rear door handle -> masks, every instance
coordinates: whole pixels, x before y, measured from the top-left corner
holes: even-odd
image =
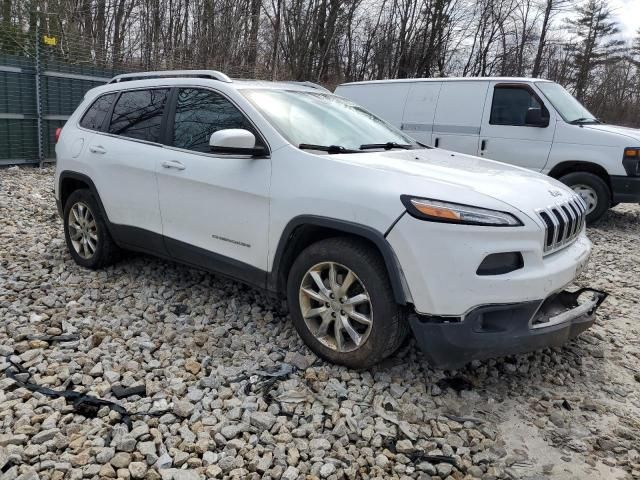
[[[487,141],[488,140],[484,139],[481,141],[481,145],[480,150],[483,151],[485,150]]]
[[[186,168],[182,163],[178,161],[173,160],[171,161],[163,161],[161,165],[162,165],[163,168],[180,170],[184,170]]]
[[[436,136],[434,144],[435,148],[438,148],[439,146],[439,140],[441,140],[437,137]]]
[[[103,146],[98,145],[96,146],[90,146],[89,148],[90,152],[98,154],[105,154],[106,152],[106,151]]]

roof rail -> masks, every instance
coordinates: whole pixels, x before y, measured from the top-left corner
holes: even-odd
[[[320,90],[324,91],[328,93],[332,93],[331,91],[319,84],[308,81],[287,81],[284,83],[296,84],[301,85]]]
[[[225,74],[215,70],[168,70],[166,71],[153,71],[122,74],[114,77],[107,83],[109,84],[118,83],[127,81],[162,78],[175,78],[179,77],[192,78],[206,78],[221,81],[226,83],[230,83],[233,81]]]

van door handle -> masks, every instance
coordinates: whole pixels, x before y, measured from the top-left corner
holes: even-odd
[[[180,170],[184,170],[186,168],[182,163],[178,161],[173,160],[171,161],[163,161],[161,165],[162,165],[163,168]]]
[[[90,152],[98,154],[105,154],[106,152],[106,151],[103,146],[98,145],[96,146],[90,146],[89,148]]]
[[[481,141],[481,145],[480,150],[483,151],[485,150],[487,141],[488,140],[484,139]]]
[[[435,148],[438,148],[439,144],[439,138],[435,138],[435,140],[434,144]]]

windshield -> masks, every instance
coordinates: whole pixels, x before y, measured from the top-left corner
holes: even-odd
[[[536,85],[543,93],[566,122],[570,123],[575,122],[599,122],[582,104],[561,86],[558,84],[550,82],[537,82]]]
[[[363,151],[378,148],[419,148],[416,142],[358,105],[335,95],[315,92],[288,90],[248,89],[241,92],[285,138],[295,146],[316,150],[323,146],[328,153],[338,153],[352,151]]]

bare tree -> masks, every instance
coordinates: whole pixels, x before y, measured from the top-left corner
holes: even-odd
[[[476,76],[493,75],[542,76],[555,80],[570,89],[595,112],[607,119],[640,124],[635,114],[640,106],[640,36],[623,48],[618,29],[604,0],[581,0],[569,22],[562,22],[570,6],[575,8],[576,0],[22,0],[0,0],[0,53],[27,54],[34,44],[34,29],[38,8],[44,31],[61,39],[55,48],[46,49],[51,56],[70,64],[88,64],[120,70],[175,68],[221,68],[232,75],[276,79],[313,80],[332,87],[341,82],[368,79],[465,75]]]

